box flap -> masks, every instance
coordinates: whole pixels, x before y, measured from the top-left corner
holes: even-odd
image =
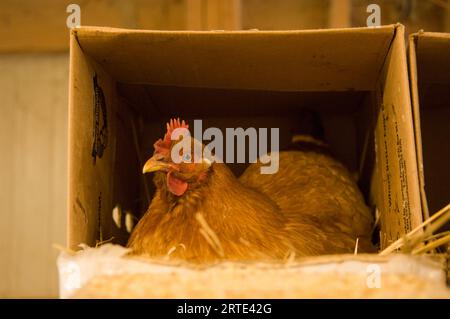
[[[415,141],[413,127],[413,119],[407,67],[405,43],[404,38],[404,26],[399,26],[396,31],[396,35],[385,63],[379,82],[380,86],[377,91],[380,101],[381,108],[378,113],[375,131],[376,149],[379,156],[377,156],[378,174],[374,177],[382,179],[377,182],[383,192],[377,195],[380,212],[381,228],[381,244],[382,248],[404,235],[422,223],[421,201],[418,183],[417,157],[415,150]]]
[[[251,89],[281,91],[326,91],[373,90],[395,32],[395,25],[377,28],[363,28],[293,31],[151,31],[88,27],[83,27],[75,31],[81,47],[85,53],[97,61],[119,82],[190,87],[200,87],[238,89]]]
[[[114,134],[110,134],[108,141],[108,132],[116,131],[114,113],[116,97],[114,88],[115,83],[100,67],[83,54],[76,39],[72,32],[70,43],[69,109],[69,126],[68,143],[69,153],[68,218],[68,246],[76,250],[79,243],[85,243],[89,245],[95,245],[97,240],[109,239],[110,225],[109,214],[112,210],[112,174],[114,162],[115,138]]]
[[[420,186],[422,194],[422,205],[425,218],[445,205],[449,201],[448,194],[449,178],[448,162],[449,148],[443,147],[448,141],[448,124],[450,93],[450,34],[446,33],[420,32],[410,36],[409,47],[409,62],[411,89],[414,117],[414,123]]]
[[[409,38],[408,56],[411,96],[413,115],[416,150],[418,170],[420,193],[423,218],[428,220],[429,216],[429,212],[425,190],[424,172],[423,163],[423,154],[420,121],[419,94],[418,90],[417,73],[416,47],[417,35],[413,33]]]

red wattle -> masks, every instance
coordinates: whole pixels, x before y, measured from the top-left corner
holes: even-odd
[[[170,192],[177,196],[179,196],[183,195],[186,191],[188,187],[188,183],[177,178],[172,175],[172,171],[167,174],[167,186]]]

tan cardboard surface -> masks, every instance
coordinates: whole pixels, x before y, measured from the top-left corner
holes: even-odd
[[[382,204],[377,206],[381,207],[382,239],[383,246],[387,245],[416,227],[422,222],[416,158],[411,106],[404,38],[404,27],[400,26],[397,30],[397,34],[393,42],[383,70],[379,91],[381,95],[381,106],[376,125],[376,146],[378,154],[377,161],[380,183]]]
[[[83,51],[99,62],[116,79],[121,82],[194,87],[249,89],[284,91],[327,91],[372,90],[394,33],[395,26],[388,26],[375,29],[363,28],[307,31],[274,31],[196,32],[146,31],[84,27],[75,31]]]
[[[420,185],[423,199],[422,203],[424,212],[431,215],[450,202],[450,170],[449,166],[450,150],[449,144],[450,128],[450,34],[423,32],[411,35],[409,41],[409,62],[412,100],[413,104],[416,141],[418,152],[418,165],[420,173]]]
[[[94,127],[94,99],[93,80],[94,74],[97,74],[99,84],[102,88],[109,111],[107,115],[108,131],[113,133],[115,129],[112,113],[115,107],[114,88],[114,82],[103,70],[86,56],[82,52],[75,37],[71,36],[71,46],[69,88],[69,190],[68,245],[74,249],[80,243],[95,244],[96,239],[108,238],[108,234],[103,234],[104,230],[99,227],[107,222],[111,223],[110,213],[112,209],[111,205],[112,188],[113,182],[111,173],[113,166],[115,138],[114,134],[109,134],[107,144],[102,159],[96,158],[95,164],[92,156]],[[105,212],[109,212],[107,218]]]

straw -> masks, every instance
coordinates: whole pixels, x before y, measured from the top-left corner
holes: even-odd
[[[450,220],[450,203],[431,217],[415,228],[410,232],[390,245],[378,254],[381,256],[385,256],[395,251],[407,246],[416,254],[427,252],[450,242],[450,235],[446,235],[445,232],[440,234],[434,234],[434,232],[438,230]],[[438,237],[442,238],[435,240],[427,244],[424,244],[428,241]]]

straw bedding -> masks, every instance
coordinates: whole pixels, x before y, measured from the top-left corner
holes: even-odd
[[[325,256],[301,259],[294,262],[279,264],[257,263],[224,263],[201,267],[192,265],[171,263],[161,260],[152,260],[144,258],[126,257],[127,250],[120,246],[107,244],[97,248],[87,248],[75,254],[63,252],[58,259],[60,274],[61,297],[80,298],[450,298],[450,290],[446,286],[446,259],[441,256],[415,256],[400,254],[393,254],[388,256],[368,255],[351,255]],[[75,286],[74,279],[79,280]]]

